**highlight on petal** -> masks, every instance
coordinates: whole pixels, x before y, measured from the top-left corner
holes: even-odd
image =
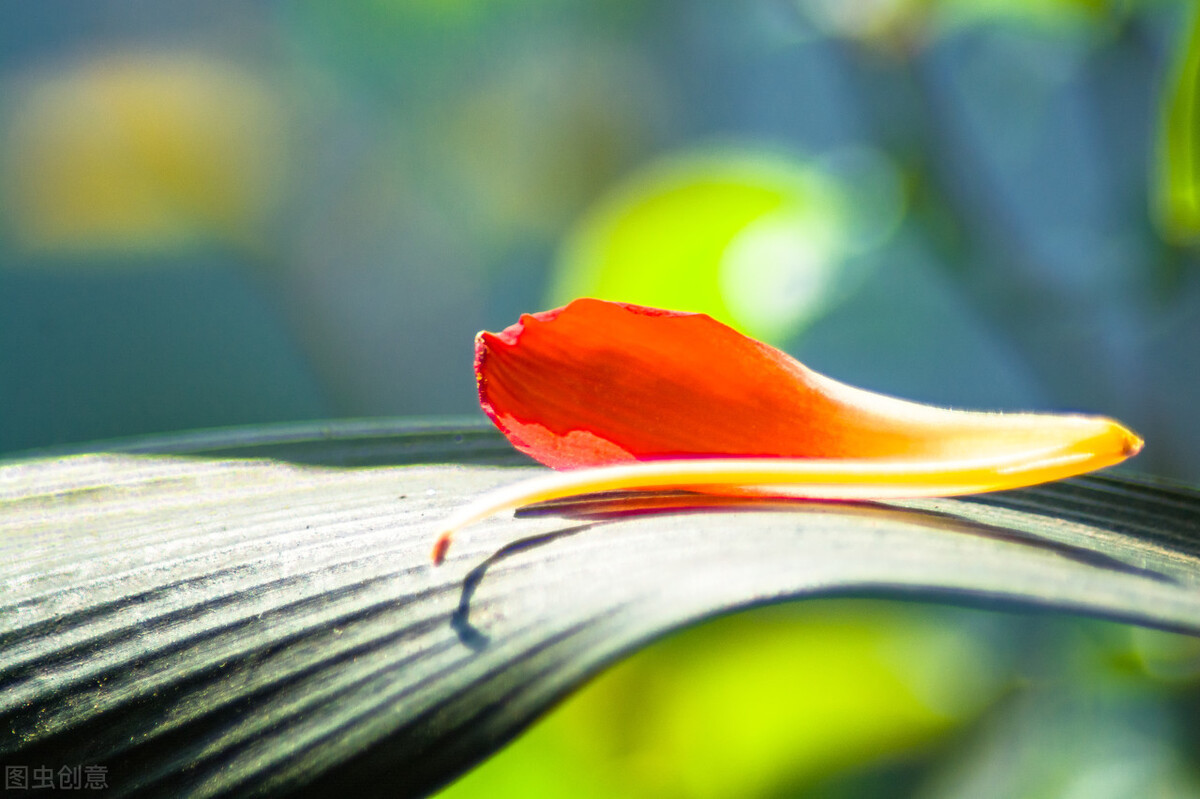
[[[555,469],[595,468],[537,479],[487,495],[448,520],[432,555],[440,563],[455,529],[507,508],[585,493],[627,489],[687,489],[718,493],[755,493],[829,499],[868,499],[954,495],[1019,487],[1087,472],[1120,462],[1141,450],[1142,440],[1109,418],[1069,414],[969,412],[923,405],[854,388],[815,373],[781,351],[751,339],[706,316],[582,298],[561,309],[530,315],[498,334],[480,333],[476,343],[476,369],[481,407],[515,447]]]

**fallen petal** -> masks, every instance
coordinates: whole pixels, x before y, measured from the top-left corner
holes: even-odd
[[[481,406],[517,449],[554,468],[565,469],[633,461],[705,456],[724,457],[959,459],[1020,453],[1113,432],[1113,421],[1093,416],[967,412],[913,403],[853,388],[815,373],[781,351],[747,337],[705,315],[675,312],[584,298],[562,308],[526,316],[499,334],[479,333],[476,344],[476,368]],[[1122,428],[1116,437],[1127,436],[1132,448],[1137,437]]]
[[[598,468],[535,479],[483,497],[448,520],[433,550],[434,563],[442,562],[454,531],[493,513],[526,504],[599,491],[631,489],[684,489],[736,494],[758,493],[832,499],[862,499],[952,495],[1019,487],[1087,472],[1120,462],[1141,450],[1141,438],[1106,417],[1063,414],[968,412],[918,404],[850,387],[815,373],[781,351],[748,338],[707,316],[582,298],[561,309],[526,316],[499,334],[480,332],[476,342],[476,371],[482,408],[517,448],[555,469]]]

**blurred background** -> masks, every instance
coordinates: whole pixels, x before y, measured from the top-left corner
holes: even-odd
[[[1136,471],[1200,484],[1200,82],[1200,43],[1192,3],[1179,0],[379,0],[156,3],[145,0],[0,0],[0,455],[69,443],[193,428],[337,417],[476,414],[471,337],[582,294],[710,313],[847,383],[923,401],[976,408],[1080,410],[1116,416],[1148,440]],[[618,665],[507,750],[449,789],[446,796],[956,796],[1037,797],[1200,796],[1200,648],[1194,640],[1084,620],[863,600],[823,600],[744,613],[685,632]]]

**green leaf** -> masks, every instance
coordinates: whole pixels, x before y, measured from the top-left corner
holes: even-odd
[[[1200,110],[1198,106],[1200,87],[1200,10],[1194,12],[1188,37],[1181,41],[1181,53],[1170,90],[1166,95],[1160,139],[1159,172],[1157,200],[1160,223],[1168,237],[1181,242],[1193,240],[1200,232]]]
[[[294,428],[230,431],[106,445],[103,452],[50,455],[0,464],[0,565],[5,587],[0,603],[0,750],[3,762],[104,764],[113,796],[423,794],[447,782],[495,750],[589,676],[668,631],[735,609],[814,595],[886,596],[1059,610],[1200,634],[1200,493],[1121,478],[1088,478],[978,498],[900,503],[750,503],[684,511],[677,496],[663,496],[658,509],[631,510],[629,499],[604,497],[491,520],[466,531],[441,569],[428,565],[431,540],[440,519],[477,492],[537,472],[483,426],[367,422]]]

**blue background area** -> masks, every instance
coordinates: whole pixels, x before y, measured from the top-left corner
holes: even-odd
[[[871,254],[870,274],[860,287],[783,345],[818,370],[848,382],[916,399],[971,407],[1079,410],[1117,415],[1150,441],[1137,468],[1188,480],[1200,479],[1200,426],[1192,409],[1200,390],[1197,265],[1193,253],[1164,242],[1151,215],[1159,114],[1185,24],[1181,5],[1166,3],[1088,12],[1066,2],[1059,17],[983,16],[965,23],[930,23],[920,35],[831,28],[818,3],[686,1],[645,3],[462,2],[443,7],[417,2],[151,4],[110,1],[4,4],[0,31],[1,131],[20,121],[28,91],[46,77],[79,76],[102,57],[181,53],[231,65],[267,88],[286,114],[278,151],[285,186],[259,224],[262,242],[250,250],[218,234],[160,253],[29,249],[17,229],[19,146],[5,152],[0,264],[0,451],[188,428],[320,417],[473,413],[469,344],[476,329],[504,327],[522,312],[541,309],[562,241],[583,213],[618,182],[662,157],[718,141],[790,152],[802,161],[857,147],[884,155],[901,179],[907,203],[899,230]]]

